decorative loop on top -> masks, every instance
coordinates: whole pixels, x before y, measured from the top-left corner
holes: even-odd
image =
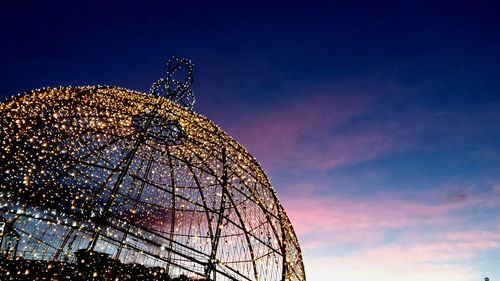
[[[176,103],[186,107],[192,111],[195,101],[195,95],[191,88],[194,81],[193,76],[194,65],[191,60],[173,56],[167,63],[168,68],[166,78],[161,78],[151,86],[150,93],[160,96],[166,97]]]

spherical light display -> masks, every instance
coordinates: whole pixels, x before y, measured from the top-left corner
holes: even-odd
[[[196,280],[306,280],[299,245],[291,224],[267,177],[253,157],[239,144],[208,119],[164,97],[116,87],[91,86],[40,89],[12,98],[0,105],[0,273],[13,279],[49,273],[62,276],[70,269],[76,277],[90,273],[95,280],[167,280],[180,276]]]

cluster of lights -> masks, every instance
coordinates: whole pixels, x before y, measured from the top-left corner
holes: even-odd
[[[62,266],[90,276],[115,276],[121,280],[133,279],[138,269],[152,280],[184,275],[195,280],[305,280],[301,252],[291,224],[268,179],[254,158],[240,145],[209,120],[166,98],[116,87],[90,86],[40,89],[10,99],[0,105],[0,275],[31,276],[30,270],[11,270],[35,262],[39,263],[37,270],[47,274]],[[104,263],[114,264],[115,267],[98,267]],[[186,93],[178,97],[185,101]]]

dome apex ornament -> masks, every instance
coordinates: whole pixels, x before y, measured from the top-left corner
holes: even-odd
[[[192,111],[195,101],[195,95],[190,86],[194,83],[193,73],[194,65],[191,60],[175,56],[167,61],[167,73],[165,78],[161,78],[151,86],[150,93],[156,95],[165,97],[172,101],[185,107]]]

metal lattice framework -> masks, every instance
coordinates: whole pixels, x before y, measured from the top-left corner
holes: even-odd
[[[139,264],[149,267],[162,267],[171,276],[184,275],[215,280],[305,280],[301,253],[293,228],[268,179],[256,161],[245,149],[208,119],[189,110],[194,100],[189,86],[192,81],[192,66],[189,61],[173,59],[170,63],[170,74],[177,64],[188,66],[188,80],[177,82],[170,76],[154,84],[151,95],[116,87],[103,86],[47,88],[20,95],[0,104],[0,219],[1,255],[9,259],[19,256],[29,260],[74,261],[76,251],[83,250],[105,253],[125,264]],[[174,102],[160,95],[163,90]]]

